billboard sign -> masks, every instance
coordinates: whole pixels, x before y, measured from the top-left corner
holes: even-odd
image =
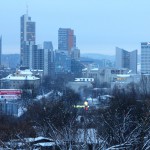
[[[0,99],[20,99],[21,97],[22,91],[18,89],[19,90],[15,89],[0,89]]]

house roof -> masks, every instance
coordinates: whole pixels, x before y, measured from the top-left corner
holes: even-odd
[[[18,80],[16,81],[20,80],[24,80],[22,81],[27,80],[34,80],[32,81],[37,80],[41,79],[34,76],[29,76],[28,75],[26,76],[13,75],[11,74],[6,77],[1,79],[2,80]]]

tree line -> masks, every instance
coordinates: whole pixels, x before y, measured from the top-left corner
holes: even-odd
[[[104,108],[94,109],[86,111],[83,109],[78,110],[75,106],[78,102],[83,102],[82,98],[76,93],[70,89],[66,89],[64,94],[56,99],[51,98],[47,99],[43,98],[42,100],[38,101],[33,101],[32,103],[28,103],[27,110],[21,117],[18,118],[11,116],[0,115],[0,144],[3,145],[3,143],[12,139],[21,138],[33,137],[42,136],[46,137],[51,138],[55,141],[60,141],[55,144],[61,143],[65,143],[62,147],[58,145],[58,149],[69,149],[70,147],[73,149],[85,149],[86,146],[90,148],[101,149],[111,149],[148,150],[150,147],[150,105],[150,100],[149,79],[145,79],[141,80],[140,86],[137,84],[131,83],[126,86],[126,88],[118,88],[116,85],[111,92],[112,97],[109,102],[109,106]],[[96,132],[96,137],[94,142],[89,143],[88,134],[88,129],[94,129]],[[78,139],[79,130],[80,132],[82,128],[84,136],[84,140],[82,142]],[[80,121],[76,120],[81,115]]]

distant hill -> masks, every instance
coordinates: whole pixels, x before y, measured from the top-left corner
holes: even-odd
[[[114,62],[115,60],[115,55],[107,55],[95,53],[81,53],[81,58],[82,56],[84,60],[85,58],[91,60],[95,59],[98,60],[106,59],[111,61]],[[138,63],[142,62],[141,61],[141,56],[139,53],[138,58]]]
[[[81,53],[81,57],[89,58],[94,59],[100,60],[105,59],[112,61],[115,61],[115,56],[113,55],[107,55],[95,53]]]
[[[107,59],[105,60],[109,60],[113,65],[115,60],[115,55],[108,55],[93,53],[81,53],[81,61],[89,61],[94,62],[98,64],[102,64],[102,60]],[[17,65],[20,64],[20,54],[2,54],[2,65],[7,66],[5,67],[16,68]],[[140,63],[141,56],[139,54],[138,57],[138,62]]]
[[[7,66],[5,67],[15,68],[16,68],[16,67],[20,62],[20,54],[2,54],[2,65]]]
[[[100,54],[88,53],[84,53],[86,54],[81,54],[81,59],[80,57],[81,62],[85,62],[83,63],[88,62],[93,63],[98,65],[98,66],[102,68],[109,67],[114,67],[115,56],[104,55]]]

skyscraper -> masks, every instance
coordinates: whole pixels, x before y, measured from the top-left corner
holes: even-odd
[[[38,70],[43,70],[44,74],[44,75],[48,75],[48,49],[37,48],[39,47],[37,45],[33,45],[32,58],[32,68]]]
[[[2,35],[0,38],[0,65],[1,67],[1,63],[2,51]]]
[[[45,49],[53,50],[53,45],[51,41],[44,41],[43,46],[44,50]]]
[[[36,44],[35,43],[35,22],[33,22],[31,21],[31,17],[28,16],[28,14],[24,14],[26,15],[21,16],[20,23],[21,26],[20,31],[21,32],[20,35],[20,45],[21,55],[20,64],[23,66],[29,67],[30,62],[31,58],[30,53],[31,55],[31,49],[28,48],[33,46],[32,45]]]
[[[65,51],[63,52],[68,52],[68,54],[71,54],[71,49],[74,47],[76,47],[76,36],[74,34],[74,30],[73,30],[69,28],[59,28],[58,33],[58,50]]]
[[[58,74],[70,73],[71,71],[71,57],[70,56],[65,54],[65,53],[60,51],[56,51],[55,54],[55,73]]]
[[[144,74],[150,74],[150,43],[148,42],[142,42],[141,45],[141,73]]]
[[[116,68],[127,68],[133,71],[131,72],[133,73],[137,73],[137,50],[131,51],[133,52],[129,52],[123,49],[116,47]]]
[[[54,74],[54,51],[51,49],[48,48],[52,48],[50,43],[45,42],[43,43],[47,43],[45,49],[38,45],[32,45],[32,58],[31,62],[32,61],[30,69],[31,68],[37,70],[43,70],[44,75],[52,75],[52,71]]]
[[[80,50],[77,48],[72,48],[71,53],[71,58],[77,60],[81,59],[80,58]]]
[[[54,77],[55,73],[54,67],[55,68],[54,60],[54,56],[53,45],[51,41],[44,41],[43,45],[43,49],[45,49],[45,51],[48,50],[48,62],[47,60],[48,64],[48,74],[52,77]]]

